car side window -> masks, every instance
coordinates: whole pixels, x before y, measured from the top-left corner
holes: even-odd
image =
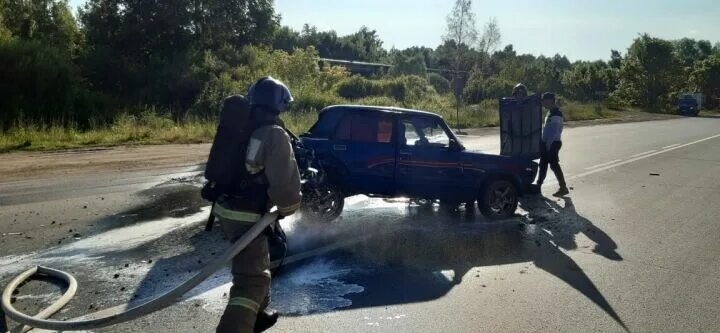
[[[406,146],[444,148],[448,148],[450,144],[450,139],[444,129],[437,120],[423,117],[411,117],[402,120],[402,128],[404,131],[404,140]]]
[[[361,143],[390,143],[392,139],[393,127],[393,122],[391,117],[387,116],[352,114],[347,114],[341,121],[336,131],[335,139],[340,140],[344,140]]]

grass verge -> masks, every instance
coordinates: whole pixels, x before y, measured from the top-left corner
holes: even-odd
[[[86,130],[81,130],[74,126],[65,127],[54,125],[32,124],[23,124],[6,131],[0,131],[0,153],[15,151],[31,151],[54,150],[102,146],[167,144],[173,143],[184,144],[211,142],[216,130],[216,121],[204,119],[189,119],[177,122],[167,117],[149,111],[136,115],[121,114],[110,126],[99,126]],[[454,129],[458,121],[452,97],[438,96],[415,103],[401,103],[391,98],[383,97],[375,97],[356,100],[354,104],[406,107],[439,113]],[[459,121],[461,128],[472,128],[498,126],[499,118],[497,111],[498,102],[488,100],[480,104],[461,107]],[[598,104],[588,104],[566,103],[562,108],[567,121],[616,118],[621,111],[611,111]],[[286,126],[294,133],[300,134],[308,130],[317,119],[317,112],[294,112],[282,116]]]

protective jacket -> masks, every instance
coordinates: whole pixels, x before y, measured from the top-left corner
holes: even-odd
[[[253,132],[248,145],[246,155],[246,168],[249,174],[256,175],[263,172],[267,183],[267,196],[269,200],[269,205],[276,205],[281,215],[286,216],[293,214],[300,206],[301,198],[301,186],[300,175],[288,134],[283,128],[277,125],[261,126]]]

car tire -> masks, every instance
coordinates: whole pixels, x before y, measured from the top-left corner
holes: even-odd
[[[487,182],[481,191],[478,201],[478,208],[487,219],[493,220],[509,218],[514,215],[518,205],[518,191],[516,185],[510,181],[503,179],[495,179]]]
[[[344,208],[344,201],[345,197],[343,192],[336,186],[327,184],[318,189],[319,194],[307,195],[303,197],[303,207],[301,211],[304,217],[312,222],[317,222],[326,223],[331,222],[340,216]]]

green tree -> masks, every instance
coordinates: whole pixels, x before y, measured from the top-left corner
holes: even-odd
[[[105,115],[93,112],[102,109],[102,97],[91,93],[80,75],[80,71],[68,56],[65,51],[49,46],[38,40],[25,40],[18,38],[0,40],[0,78],[0,128],[6,129],[22,121],[26,125],[43,121],[47,123],[87,125],[91,119],[100,120]]]
[[[446,33],[443,37],[444,41],[452,40],[456,42],[456,44],[474,45],[478,38],[478,34],[475,19],[475,15],[472,11],[472,0],[456,0],[452,10],[446,19],[447,21],[447,29]]]
[[[572,69],[563,74],[562,81],[566,95],[572,99],[585,102],[593,100],[599,100],[609,92],[608,66],[602,61],[594,62],[577,62],[573,64]]]
[[[9,29],[8,30],[4,22],[3,15],[3,10],[0,9],[0,41],[6,39],[10,38],[11,35]]]
[[[228,46],[232,49],[238,49],[244,45],[269,43],[274,33],[278,19],[275,14],[270,0],[212,0],[202,1],[180,0],[175,1],[89,0],[80,13],[88,49],[82,60],[84,70],[92,83],[97,87],[119,97],[128,104],[158,105],[172,110],[175,115],[181,115],[196,99],[202,88],[207,75],[197,72],[194,67],[204,59],[206,50],[219,51]]]
[[[213,0],[195,1],[183,0],[169,1],[157,1],[157,3],[166,3],[163,7],[168,6],[168,10],[173,11],[172,7],[176,7],[175,11],[180,15],[172,15],[178,19],[177,24],[184,25],[189,24],[201,49],[214,49],[226,44],[236,47],[251,44],[270,44],[273,38],[274,33],[279,24],[279,18],[274,12],[272,0]],[[186,22],[183,6],[187,6],[190,22]],[[142,1],[138,3],[147,3],[143,7],[155,7],[151,3],[156,1]],[[128,6],[136,1],[129,1]]]
[[[678,86],[684,86],[687,81],[682,79],[680,63],[676,57],[674,45],[670,42],[644,34],[634,40],[628,51],[627,55],[619,72],[619,82],[617,95],[622,97],[632,104],[650,107],[665,105],[670,102],[672,93],[676,93]]]
[[[299,45],[294,47],[303,48],[309,46],[314,46],[318,51],[321,57],[326,58],[342,58],[344,57],[341,43],[335,31],[331,31],[319,32],[316,27],[305,24],[300,34]]]
[[[358,32],[341,38],[341,42],[345,50],[349,50],[349,54],[344,54],[344,59],[367,61],[377,61],[386,56],[386,51],[382,48],[383,43],[376,31],[363,26]]]
[[[466,44],[459,45],[453,40],[445,41],[435,49],[434,56],[436,62],[434,66],[427,66],[431,67],[448,70],[449,72],[457,70],[463,72],[468,72],[472,70],[475,65],[477,57],[476,51],[470,48]]]
[[[684,38],[674,43],[677,57],[681,65],[686,69],[691,70],[695,63],[703,60],[712,55],[712,44],[706,40],[701,40],[697,41],[693,39]]]
[[[559,71],[565,71],[570,69],[571,68],[571,64],[569,60],[565,55],[555,54],[552,59],[552,63],[554,68]]]
[[[705,94],[707,103],[709,107],[717,107],[720,97],[720,54],[714,54],[704,60],[697,63],[695,68],[691,76],[691,81],[695,89]]]
[[[293,49],[302,47],[300,34],[289,27],[283,26],[276,30],[273,37],[272,47],[275,49],[284,50],[288,52],[292,51]]]
[[[616,69],[620,69],[620,68],[622,64],[623,58],[619,51],[615,50],[611,50],[611,59],[609,63],[609,66]]]
[[[81,41],[81,35],[75,19],[71,13],[67,0],[6,0],[0,4],[0,11],[4,19],[6,28],[13,35],[25,40],[37,40],[54,47],[71,55],[76,52]]]
[[[425,59],[422,54],[417,53],[413,55],[409,56],[405,55],[401,53],[396,53],[393,58],[393,66],[388,73],[389,74],[394,76],[407,75],[411,75],[426,76],[426,70]]]
[[[389,56],[391,59],[398,54],[410,57],[416,56],[420,56],[422,57],[427,68],[437,69],[442,67],[438,63],[438,61],[435,49],[427,47],[422,47],[415,46],[402,50],[393,49],[389,51]]]
[[[320,31],[314,26],[305,24],[299,33],[287,27],[283,27],[276,32],[273,42],[273,48],[285,50],[289,52],[296,48],[306,48],[310,46],[314,47],[322,58],[333,58],[338,59],[375,62],[379,61],[387,56],[387,51],[382,47],[383,43],[375,30],[371,30],[367,27],[363,27],[358,31],[350,35],[339,37],[335,31]]]

